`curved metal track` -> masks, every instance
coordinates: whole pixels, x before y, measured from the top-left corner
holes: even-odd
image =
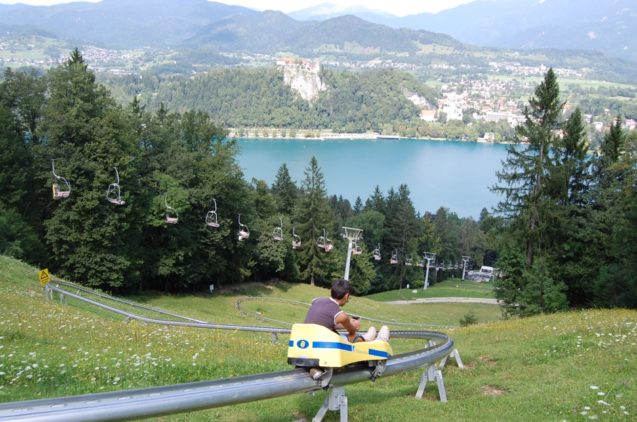
[[[304,369],[295,370],[208,381],[132,390],[0,404],[0,421],[96,421],[119,420],[157,416],[198,410],[318,390],[325,388],[310,378]],[[454,346],[453,340],[444,334],[431,331],[392,331],[392,337],[428,340],[430,346],[420,350],[391,357],[387,361],[383,376],[389,376],[434,364],[451,353]],[[86,302],[129,318],[156,324],[215,329],[225,329],[289,334],[289,329],[270,327],[243,326],[187,321],[168,321],[144,317],[120,310],[70,292],[59,287],[47,285],[46,289]],[[329,386],[338,387],[373,379],[372,370],[364,365],[337,369],[329,382]]]

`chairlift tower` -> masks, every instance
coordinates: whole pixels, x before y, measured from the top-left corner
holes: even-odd
[[[344,278],[345,280],[349,280],[350,261],[352,252],[353,243],[360,239],[362,234],[362,229],[346,227],[343,227],[344,233],[341,235],[348,240],[348,247],[345,267]]]
[[[432,261],[435,261],[436,253],[426,252],[424,254],[424,258],[427,262],[426,269],[426,275],[425,279],[424,288],[423,290],[426,290],[429,286],[429,281],[428,281],[430,265]]]
[[[471,260],[471,257],[467,256],[462,256],[463,267],[461,268],[463,269],[462,274],[462,280],[466,279],[465,278],[466,269],[467,265]]]

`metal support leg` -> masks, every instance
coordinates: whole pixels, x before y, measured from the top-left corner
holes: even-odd
[[[43,292],[44,298],[46,301],[50,301],[51,300],[49,296],[50,292],[50,289],[47,283],[47,285],[44,286]]]
[[[271,341],[274,345],[275,344],[278,342],[278,337],[277,333],[271,333]]]
[[[321,422],[328,410],[336,411],[340,411],[340,422],[348,422],[348,402],[344,387],[335,387],[331,389],[329,394],[324,401],[320,409],[312,420],[312,422]]]
[[[450,354],[446,356],[440,361],[439,366],[440,369],[443,369],[449,357],[452,357],[455,361],[457,365],[460,369],[464,369],[464,366],[462,361],[460,357],[458,349],[454,349]]]
[[[425,391],[426,385],[429,381],[436,381],[438,389],[439,396],[441,402],[447,402],[446,390],[444,384],[442,373],[435,365],[430,365],[422,374],[420,383],[415,397],[421,400]]]

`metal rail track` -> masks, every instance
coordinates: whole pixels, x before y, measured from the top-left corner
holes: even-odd
[[[304,369],[299,369],[217,380],[122,391],[0,404],[0,421],[109,421],[158,416],[199,410],[318,390],[329,387],[344,393],[343,386],[374,379],[375,375],[369,367],[362,365],[337,369],[326,384],[312,380]],[[428,347],[416,351],[394,356],[388,359],[382,376],[390,376],[406,371],[421,368],[427,368],[416,396],[422,396],[427,374],[431,373],[436,362],[445,359],[453,352],[454,343],[446,334],[430,331],[392,331],[392,337],[428,340]],[[283,334],[290,333],[289,329],[271,327],[243,326],[190,321],[173,321],[150,318],[130,313],[65,290],[58,286],[46,285],[47,294],[54,292],[71,297],[130,318],[156,324],[201,328],[239,330]],[[341,418],[343,421],[343,407],[341,403]]]

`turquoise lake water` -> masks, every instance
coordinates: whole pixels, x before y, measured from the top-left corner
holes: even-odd
[[[411,140],[315,140],[293,139],[238,139],[240,149],[238,160],[247,180],[254,178],[265,180],[269,185],[273,182],[281,165],[285,162],[292,178],[300,186],[311,157],[316,157],[325,179],[328,195],[341,195],[353,204],[358,195],[364,203],[378,184],[384,195],[392,186],[397,190],[400,184],[408,184],[415,209],[422,214],[427,211],[434,212],[442,205],[461,216],[478,218],[483,207],[490,210],[501,198],[488,190],[497,180],[495,172],[501,168],[501,162],[506,156],[505,145],[455,141]]]

